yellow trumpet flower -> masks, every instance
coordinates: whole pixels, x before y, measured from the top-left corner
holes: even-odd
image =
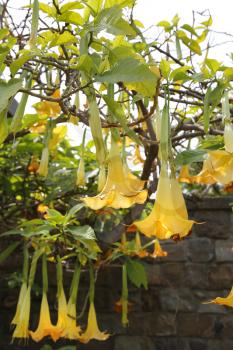
[[[28,287],[20,309],[20,311],[17,322],[16,327],[13,333],[13,339],[16,338],[22,338],[27,339],[29,336],[29,332],[28,325],[29,327],[30,310],[30,306],[31,302],[30,299],[31,287]]]
[[[44,338],[44,337],[49,336],[54,340],[52,341],[56,341],[60,338],[61,334],[61,331],[51,323],[49,308],[48,302],[47,298],[46,293],[43,293],[41,306],[40,313],[39,323],[37,329],[34,331],[30,331],[31,336],[34,341],[38,342]]]
[[[46,177],[48,173],[49,154],[49,150],[48,147],[45,147],[42,152],[42,154],[40,164],[38,169],[37,172],[40,176]]]
[[[100,166],[98,178],[98,190],[100,193],[103,189],[105,185],[106,181],[106,175],[105,166],[103,165],[101,166]]]
[[[159,257],[165,257],[169,254],[167,252],[163,250],[158,240],[155,240],[154,245],[154,250],[152,254],[150,254],[150,257],[156,258]]]
[[[144,203],[147,197],[147,190],[143,190],[144,185],[144,181],[140,180],[128,171],[126,172],[122,161],[120,155],[119,149],[116,143],[112,142],[110,153],[109,155],[108,172],[107,180],[103,189],[97,196],[93,197],[87,197],[82,199],[86,204],[89,207],[94,210],[97,210],[107,206],[117,209],[122,208],[128,208],[134,204],[137,203],[141,204]]]
[[[70,296],[67,307],[67,321],[66,326],[62,333],[62,336],[68,339],[73,340],[81,340],[82,338],[80,334],[81,333],[81,329],[76,323],[76,305],[73,301],[71,297]]]
[[[85,186],[86,181],[85,178],[85,166],[83,158],[80,158],[79,165],[77,171],[76,185],[79,186]]]
[[[218,297],[210,301],[205,303],[206,304],[211,303],[233,307],[233,286],[230,292],[227,297],[223,298],[225,297]]]
[[[50,117],[56,117],[61,113],[61,109],[59,104],[58,102],[48,101],[45,100],[34,104],[33,108],[34,107],[39,115],[46,115]],[[60,98],[60,92],[61,91],[57,90],[51,95],[51,97],[56,99]]]
[[[51,138],[48,143],[48,147],[50,151],[54,151],[59,143],[64,139],[67,133],[67,126],[65,125],[59,125],[52,129],[52,134]]]
[[[199,174],[195,175],[190,175],[189,170],[189,166],[187,165],[182,166],[178,180],[185,183],[191,184],[195,183],[200,184],[212,184],[216,183],[216,181],[211,173],[209,173],[208,168],[208,162],[204,162],[203,167],[203,168]]]
[[[89,342],[92,339],[94,339],[102,341],[106,340],[109,336],[110,335],[105,332],[101,332],[98,327],[95,309],[93,301],[92,303],[91,301],[88,316],[88,323],[86,331],[82,334],[82,342],[85,343]]]
[[[188,216],[186,207],[182,192],[178,182],[175,178],[169,175],[167,165],[162,165],[162,167],[158,185],[155,204],[150,215],[143,220],[132,223],[143,233],[148,237],[155,236],[160,239],[168,239],[174,236],[184,237],[189,234],[193,225],[194,221],[188,220]]]
[[[62,286],[60,293],[58,297],[58,319],[56,327],[61,330],[61,334],[67,326],[67,303],[66,298],[63,287]]]
[[[23,301],[26,295],[27,291],[27,283],[25,282],[23,282],[20,290],[19,297],[18,301],[15,315],[12,321],[11,320],[11,324],[16,325],[18,324],[21,311],[23,303]]]

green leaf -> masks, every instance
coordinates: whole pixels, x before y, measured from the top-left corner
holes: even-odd
[[[171,72],[170,63],[166,60],[162,59],[160,62],[160,66],[159,66],[163,77],[167,79],[169,78],[170,70]]]
[[[76,25],[83,25],[84,22],[83,19],[79,13],[72,11],[68,11],[64,13],[57,17],[57,20],[60,22],[65,22]]]
[[[103,30],[107,31],[114,27],[114,26],[120,19],[122,15],[122,10],[117,6],[113,6],[115,7],[107,8],[106,8],[99,12],[97,16],[94,21],[94,24],[91,24],[90,30],[97,32],[99,32]]]
[[[6,47],[0,46],[0,73],[2,70],[4,65],[3,64],[6,57],[10,50],[8,47]]]
[[[194,28],[188,24],[185,24],[180,28],[184,29],[192,34],[196,36],[198,36]]]
[[[35,56],[35,52],[33,51],[26,50],[22,50],[20,55],[17,59],[13,60],[10,66],[10,70],[12,75],[14,76],[21,67],[29,60]]]
[[[115,35],[126,35],[134,37],[138,34],[136,32],[129,23],[122,18],[120,18],[117,22],[110,26],[107,30],[108,33]]]
[[[20,79],[13,79],[15,78],[11,79],[7,82],[3,80],[0,80],[0,97],[1,95],[0,102],[0,112],[7,108],[9,100],[12,97],[17,93],[20,88],[22,88],[22,80]]]
[[[186,165],[195,162],[202,162],[206,153],[206,151],[201,149],[197,149],[195,150],[186,150],[182,152],[177,155],[175,160],[176,164],[177,165],[181,166],[182,165]]]
[[[134,260],[129,259],[126,263],[126,267],[128,276],[131,282],[137,287],[143,286],[146,290],[148,288],[148,284],[147,277],[144,266],[140,263]]]
[[[47,209],[46,218],[49,221],[53,222],[57,224],[63,224],[65,217],[64,215],[63,215],[58,211],[54,209]]]
[[[11,244],[5,249],[5,250],[0,253],[0,264],[5,261],[18,246],[21,243],[19,242],[15,242]]]
[[[157,23],[157,26],[163,27],[163,28],[167,29],[172,27],[173,26],[169,23],[171,22],[165,21],[161,21]]]
[[[116,64],[108,71],[101,75],[97,75],[94,79],[98,82],[114,83],[121,82],[144,82],[145,80],[157,82],[157,77],[151,71],[147,65],[131,57],[129,57],[121,60]]]
[[[180,61],[182,58],[182,52],[179,38],[176,34],[176,42],[175,40],[176,44],[176,49],[177,57]]]
[[[9,33],[9,30],[7,28],[3,28],[1,29],[0,30],[0,40],[4,39]]]
[[[75,2],[70,2],[61,6],[60,10],[61,14],[62,14],[70,10],[77,9],[82,9],[83,7],[83,5],[79,2],[81,1],[73,1]]]
[[[207,27],[211,26],[213,22],[212,17],[211,15],[207,21],[201,22],[201,24],[205,25]]]
[[[53,17],[56,16],[56,10],[55,8],[48,5],[44,3],[39,3],[39,9],[43,12]]]
[[[205,61],[205,62],[208,67],[212,72],[213,73],[215,74],[217,72],[221,65],[222,64],[215,59],[213,59],[207,58]]]
[[[9,132],[9,128],[7,118],[7,110],[2,110],[4,111],[0,112],[0,145],[4,142],[7,137]]]
[[[72,207],[65,216],[64,225],[66,225],[73,216],[85,206],[85,204],[83,203],[78,203],[78,204]]]
[[[186,74],[187,71],[191,69],[191,67],[189,66],[182,66],[184,67],[180,67],[171,72],[170,77],[170,79],[174,81],[181,80],[187,80],[191,78]]]
[[[128,123],[125,113],[121,104],[115,101],[109,97],[105,95],[103,97],[109,109],[109,110],[112,114],[119,122],[128,136],[138,144],[142,144],[140,140],[134,131],[128,127],[127,123]]]
[[[76,43],[79,40],[76,37],[69,32],[67,31],[65,31],[65,32],[61,34],[57,34],[56,36],[51,42],[49,46],[50,48],[53,47],[61,45],[68,44]]]
[[[197,41],[189,38],[186,38],[182,37],[181,39],[184,44],[193,52],[199,55],[203,54],[202,53],[201,48]]]
[[[85,226],[73,226],[67,227],[67,231],[71,233],[74,237],[78,239],[83,238],[87,239],[88,240],[96,240],[96,238],[95,233],[92,227],[87,225],[83,225]]]

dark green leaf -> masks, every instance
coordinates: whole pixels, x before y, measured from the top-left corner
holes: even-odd
[[[197,149],[195,150],[186,150],[182,152],[177,155],[175,161],[177,165],[185,165],[189,164],[193,162],[202,162],[206,153],[206,151],[201,149]]]
[[[0,264],[5,261],[18,246],[21,243],[19,242],[15,242],[13,243],[6,248],[5,250],[0,253]]]
[[[126,264],[127,272],[129,278],[132,283],[137,287],[143,286],[146,290],[148,286],[148,284],[147,277],[145,269],[143,265],[137,261],[133,260],[127,260]]]

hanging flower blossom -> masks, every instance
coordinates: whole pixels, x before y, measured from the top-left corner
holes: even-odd
[[[85,177],[85,170],[84,159],[82,158],[80,158],[79,165],[77,171],[76,185],[79,186],[85,186],[86,182]]]
[[[37,171],[37,172],[40,176],[47,177],[48,173],[49,154],[49,152],[48,147],[44,147],[44,149],[43,149],[40,163],[39,167]]]
[[[152,254],[150,254],[150,257],[156,258],[159,257],[165,257],[169,254],[167,252],[163,250],[158,240],[156,239],[154,243],[154,250]]]
[[[16,325],[16,327],[13,333],[13,339],[15,338],[19,338],[28,339],[29,335],[29,328],[28,330],[29,325],[30,311],[30,306],[31,302],[30,299],[31,287],[28,287],[24,298],[22,304],[22,305],[20,308],[20,312],[18,318]]]
[[[45,100],[34,104],[33,108],[34,107],[39,115],[45,115],[49,117],[56,117],[61,114],[61,109],[59,103],[57,102],[49,101]],[[56,99],[60,98],[60,90],[56,90],[51,96],[52,98]]]
[[[53,127],[51,138],[50,138],[48,143],[48,147],[50,151],[54,151],[59,143],[64,140],[65,137],[67,133],[67,126],[65,125],[59,125],[54,128]]]
[[[73,302],[72,297],[69,298],[67,309],[67,317],[66,326],[62,333],[62,336],[68,339],[73,340],[82,340],[82,338],[80,334],[81,333],[81,329],[76,323],[76,304]]]
[[[89,207],[94,210],[97,210],[107,206],[117,209],[122,208],[128,208],[134,204],[137,203],[141,204],[144,203],[147,197],[147,191],[143,189],[144,185],[144,181],[138,179],[132,174],[128,170],[127,174],[124,169],[117,144],[113,140],[111,147],[109,158],[108,169],[108,173],[107,180],[103,189],[97,196],[93,197],[87,197],[82,199],[86,204]]]
[[[177,235],[181,238],[188,235],[195,221],[189,220],[185,203],[181,190],[177,181],[173,176],[169,175],[169,170],[166,164],[162,164],[161,174],[160,174],[155,204],[150,215],[143,220],[132,223],[144,234],[149,237],[155,236],[160,239],[168,239]]]
[[[23,282],[20,291],[17,306],[15,315],[12,321],[11,320],[11,324],[16,325],[18,324],[20,315],[22,308],[23,302],[27,293],[27,283],[25,282]]]
[[[94,339],[102,341],[106,340],[109,336],[110,335],[105,332],[102,332],[99,330],[97,322],[95,309],[94,304],[92,301],[90,304],[88,316],[88,323],[86,331],[82,334],[82,342],[85,343],[89,342],[90,340]]]
[[[41,306],[40,313],[39,323],[37,329],[34,331],[30,331],[31,336],[34,341],[38,342],[44,338],[44,337],[49,336],[54,340],[52,341],[57,341],[60,337],[61,336],[61,332],[56,326],[52,325],[50,317],[49,307],[47,298],[46,293],[43,293]]]
[[[230,292],[227,297],[223,298],[225,297],[218,297],[208,302],[205,303],[211,303],[233,307],[233,286]]]

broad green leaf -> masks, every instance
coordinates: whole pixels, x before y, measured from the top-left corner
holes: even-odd
[[[22,50],[20,56],[11,63],[10,68],[11,74],[14,76],[17,72],[27,61],[31,59],[35,56],[35,52],[33,51],[26,50]]]
[[[57,17],[57,20],[61,22],[65,22],[76,25],[83,25],[84,22],[82,17],[79,13],[72,11],[68,11],[64,13]]]
[[[198,37],[198,36],[194,28],[188,24],[185,24],[180,28],[184,29],[197,37]]]
[[[90,7],[92,11],[91,11],[93,15],[94,16],[100,12],[101,11],[104,0],[88,0],[87,3],[88,8]]]
[[[83,7],[83,5],[79,2],[81,1],[73,1],[75,2],[70,2],[60,7],[60,10],[61,14],[62,14],[70,10],[77,9],[82,9]]]
[[[48,221],[55,222],[57,224],[63,224],[64,222],[65,216],[63,215],[58,211],[54,209],[47,209],[46,218]]]
[[[177,155],[175,161],[177,165],[186,165],[195,162],[202,162],[206,153],[206,151],[201,149],[198,149],[194,150],[186,150],[182,152]]]
[[[232,81],[233,79],[233,68],[229,67],[230,68],[226,68],[224,71],[224,75],[228,81]]]
[[[117,120],[121,125],[124,130],[128,136],[138,144],[142,144],[140,140],[134,131],[128,127],[127,123],[128,123],[125,113],[121,104],[115,101],[109,97],[105,95],[103,97],[111,113]]]
[[[170,79],[174,81],[181,80],[188,80],[189,78],[189,77],[186,73],[187,71],[191,69],[191,67],[189,66],[182,66],[184,67],[180,67],[171,72],[170,77]]]
[[[199,45],[197,41],[189,38],[181,37],[182,42],[192,51],[197,54],[200,55],[202,54],[200,45]]]
[[[106,8],[99,12],[95,19],[93,24],[91,24],[90,29],[91,30],[96,32],[100,32],[103,30],[107,31],[113,27],[121,17],[122,15],[122,10],[117,6],[113,6],[115,7],[107,8]]]
[[[92,60],[91,56],[86,54],[87,55],[81,55],[79,59],[78,63],[75,67],[75,69],[77,69],[89,74],[92,74],[90,73],[95,72],[96,74],[97,69],[94,64],[93,60]]]
[[[171,28],[173,26],[169,23],[171,22],[165,21],[161,21],[157,23],[157,26],[163,27],[167,29],[167,28]]]
[[[9,99],[15,95],[22,86],[22,80],[20,79],[13,79],[15,78],[11,79],[7,82],[3,80],[0,80],[0,97],[1,95],[0,102],[0,112],[2,112],[8,105]]]
[[[200,23],[204,25],[207,27],[211,26],[213,22],[212,17],[211,15],[207,21],[204,21]]]
[[[221,65],[222,64],[215,59],[206,58],[205,61],[206,64],[211,71],[215,74],[218,70]]]
[[[212,136],[214,135],[208,135],[206,138],[201,140],[198,146],[199,149],[210,150],[218,150],[223,148],[224,146],[224,140],[222,135]]]
[[[72,226],[67,228],[67,232],[68,231],[76,238],[85,238],[87,240],[96,240],[96,238],[94,230],[90,226],[86,225],[82,226]]]
[[[126,264],[127,274],[131,282],[138,288],[142,286],[146,289],[148,288],[148,284],[147,277],[145,269],[143,265],[137,261],[133,260],[127,260]]]
[[[65,32],[61,34],[57,34],[56,36],[51,42],[49,46],[50,48],[56,46],[67,44],[75,43],[79,40],[76,37],[69,32],[67,31],[65,31]]]
[[[180,18],[177,13],[173,18],[172,21],[173,25],[176,26],[178,25]]]
[[[224,89],[224,86],[220,84],[219,84],[210,92],[209,99],[210,104],[211,102],[212,107],[215,107],[220,103]]]
[[[64,225],[66,225],[73,216],[84,207],[84,203],[78,203],[78,204],[72,207],[65,216]]]
[[[43,12],[53,17],[56,16],[56,11],[55,7],[47,5],[47,4],[40,2],[39,5],[39,9]]]
[[[4,39],[9,33],[9,30],[7,28],[3,28],[1,29],[0,30],[0,40]]]
[[[129,57],[121,60],[116,64],[108,71],[101,75],[97,75],[95,78],[96,81],[101,82],[111,83],[124,82],[144,82],[145,80],[149,80],[157,82],[157,77],[151,71],[147,65],[133,58]]]
[[[6,47],[0,46],[0,72],[2,68],[2,65],[6,57],[10,50],[8,47]]]
[[[115,35],[127,35],[135,37],[137,35],[136,31],[132,28],[130,24],[122,18],[120,18],[117,22],[112,25],[108,27],[107,32],[112,34]]]
[[[170,70],[171,72],[170,64],[167,60],[161,59],[160,64],[160,66],[159,66],[163,77],[167,79],[169,78]]]
[[[6,260],[13,252],[18,246],[21,243],[19,242],[15,242],[11,244],[5,249],[5,250],[0,253],[0,264]]]

